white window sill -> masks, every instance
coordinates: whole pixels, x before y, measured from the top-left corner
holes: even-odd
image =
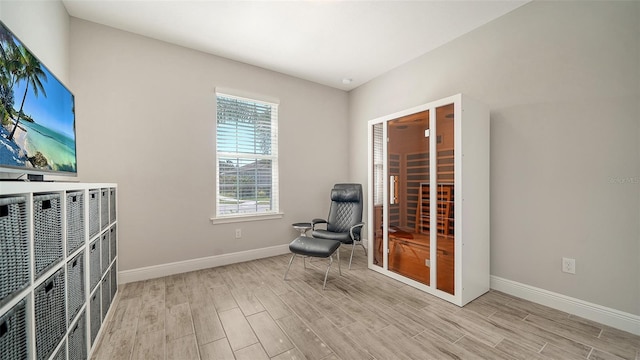
[[[284,217],[284,213],[270,213],[266,214],[247,214],[230,216],[220,217],[215,217],[210,219],[213,225],[219,224],[232,223],[245,222],[267,220],[280,219]]]

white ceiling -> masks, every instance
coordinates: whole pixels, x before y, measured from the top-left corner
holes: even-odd
[[[306,1],[225,1],[131,0],[127,1],[107,0],[62,0],[71,16],[268,69],[344,90],[350,90],[386,72],[458,37],[525,4],[529,0],[507,1]],[[349,84],[342,83],[344,78],[354,80]]]

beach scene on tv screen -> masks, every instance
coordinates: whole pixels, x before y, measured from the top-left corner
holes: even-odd
[[[0,166],[48,171],[76,172],[76,164],[74,99],[70,92],[1,22],[0,24]]]

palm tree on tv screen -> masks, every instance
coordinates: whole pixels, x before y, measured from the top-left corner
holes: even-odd
[[[19,80],[25,80],[26,82],[25,90],[18,115],[13,128],[7,139],[12,140],[19,123],[20,118],[23,114],[23,108],[29,88],[30,84],[35,96],[37,97],[40,91],[46,97],[46,93],[41,81],[47,81],[47,77],[41,66],[39,60],[21,45],[18,46],[21,56],[21,67],[17,72]]]
[[[13,107],[14,101],[13,87],[16,81],[18,69],[20,68],[20,60],[21,55],[12,35],[11,35],[3,25],[0,29],[0,102],[3,108],[0,108],[1,116],[0,120],[4,124],[15,112]]]

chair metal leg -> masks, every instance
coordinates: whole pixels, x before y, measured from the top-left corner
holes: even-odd
[[[306,271],[306,260],[307,256],[303,256],[303,267]]]
[[[336,251],[337,255],[337,259],[339,268],[339,273],[340,277],[342,275],[341,272],[341,267],[340,254],[339,249],[340,251],[339,247]]]
[[[349,269],[351,269],[351,265],[354,251],[355,247],[355,242],[356,241],[352,242],[352,247],[350,259],[349,265]]]
[[[286,271],[284,276],[284,280],[286,280],[287,275],[293,261],[296,255],[297,254],[293,254],[289,262],[288,267]]]
[[[363,243],[362,242],[361,240],[359,243],[360,247],[361,245],[365,253],[365,257],[367,254],[367,250]]]
[[[367,251],[362,242],[363,241],[355,241],[352,244],[352,248],[350,260],[349,265],[349,269],[351,269],[351,265],[353,256],[354,250],[356,243],[356,242],[360,243],[358,245],[362,246],[363,249],[365,253],[365,255],[367,255]]]
[[[329,271],[331,267],[333,260],[333,258],[330,254],[329,259],[329,264],[326,271],[323,286],[323,290],[325,290],[326,284],[327,279]]]

